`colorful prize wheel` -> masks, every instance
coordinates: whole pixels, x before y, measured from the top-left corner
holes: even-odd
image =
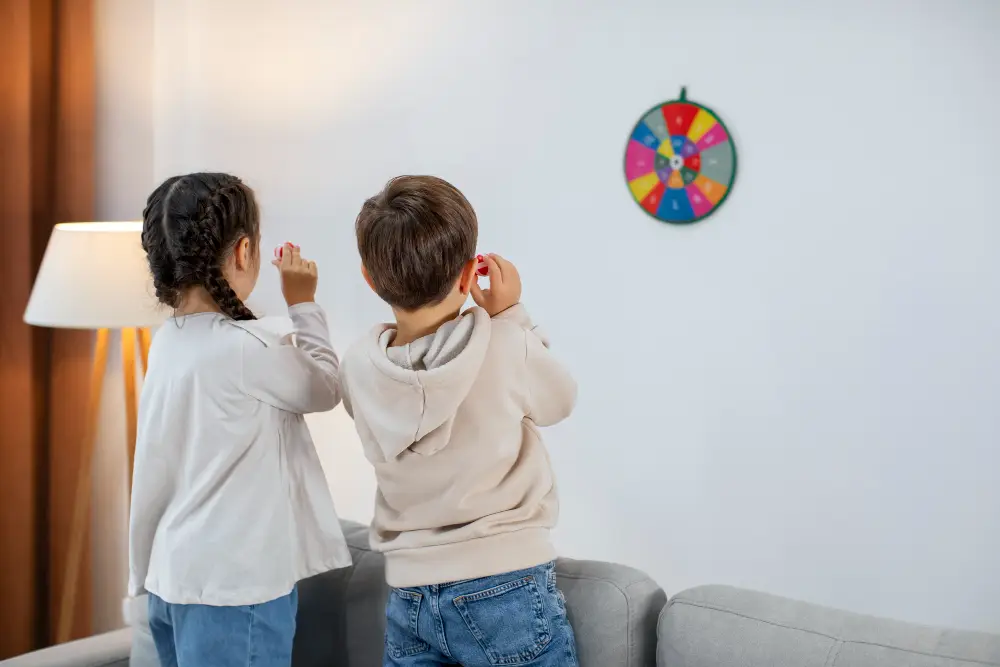
[[[637,123],[631,135],[625,154],[625,176],[634,199],[647,213],[661,221],[674,224],[688,224],[702,220],[718,210],[732,189],[736,173],[736,154],[732,139],[721,119],[710,109],[686,99],[686,89],[682,89],[679,99],[658,105],[646,113]]]

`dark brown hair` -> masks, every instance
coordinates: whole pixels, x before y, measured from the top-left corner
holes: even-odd
[[[251,253],[257,252],[259,237],[259,212],[253,191],[237,177],[221,173],[195,173],[166,179],[149,197],[143,215],[142,246],[146,253],[157,297],[162,303],[177,309],[184,289],[195,286],[204,287],[225,315],[237,320],[252,320],[256,317],[239,298],[224,276],[221,267],[241,238],[250,238]]]
[[[459,190],[444,180],[431,176],[401,176],[391,180],[382,191],[365,202],[356,220],[356,231],[359,253],[378,295],[390,305],[409,311],[440,303],[452,289],[466,263],[474,257],[478,233],[478,222],[473,208]]]

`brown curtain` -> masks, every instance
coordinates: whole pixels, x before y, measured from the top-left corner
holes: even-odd
[[[54,630],[83,425],[92,340],[91,332],[36,329],[23,324],[22,316],[50,233],[55,222],[93,219],[95,186],[95,68],[92,0],[0,0],[0,275],[0,660],[50,644]],[[89,561],[83,563],[74,637],[90,634]]]

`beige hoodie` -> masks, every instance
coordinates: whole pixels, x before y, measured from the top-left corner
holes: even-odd
[[[389,347],[396,331],[392,325],[379,325],[347,351],[340,368],[344,405],[353,418],[367,457],[374,465],[378,486],[371,542],[374,549],[385,553],[387,582],[394,587],[422,586],[489,576],[539,565],[556,557],[548,535],[558,516],[558,502],[554,479],[538,427],[555,424],[570,415],[576,396],[576,382],[550,354],[545,341],[520,304],[492,318],[478,307],[445,324],[434,333],[404,346]]]

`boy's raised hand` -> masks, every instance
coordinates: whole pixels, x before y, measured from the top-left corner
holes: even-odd
[[[318,280],[317,263],[302,258],[298,247],[286,242],[281,253],[281,258],[272,260],[272,264],[279,269],[282,292],[289,307],[299,304],[314,301]]]
[[[489,254],[484,257],[489,271],[490,288],[485,290],[481,289],[476,281],[471,284],[471,293],[475,303],[486,310],[491,317],[501,313],[519,302],[522,290],[520,277],[516,268],[513,264],[497,254]]]

